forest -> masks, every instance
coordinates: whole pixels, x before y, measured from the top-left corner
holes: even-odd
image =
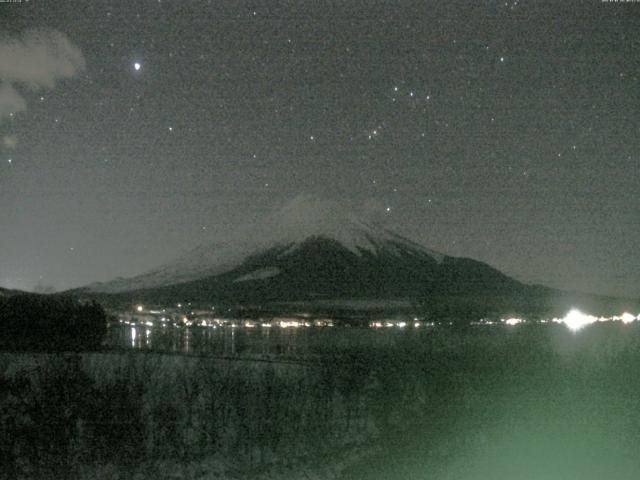
[[[52,351],[71,351],[94,350],[100,347],[106,333],[107,321],[105,310],[96,302],[81,302],[71,297],[59,295],[43,295],[23,293],[9,296],[0,296],[0,350]]]

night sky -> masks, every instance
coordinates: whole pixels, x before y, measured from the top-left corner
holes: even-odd
[[[619,295],[640,295],[640,3],[541,1],[296,2],[92,1],[25,1],[0,5],[0,286],[25,289],[66,288],[142,273],[204,243],[227,237],[232,230],[258,220],[299,195],[315,195],[340,202],[435,250],[485,261],[519,279],[565,288]]]

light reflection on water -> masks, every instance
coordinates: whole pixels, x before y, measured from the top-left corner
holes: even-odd
[[[320,329],[310,328],[292,329],[270,328],[241,328],[223,327],[213,328],[164,326],[141,329],[132,325],[115,325],[110,327],[107,339],[107,347],[126,348],[154,351],[202,355],[220,355],[224,356],[247,355],[305,355],[308,351],[310,336],[317,335]]]
[[[137,332],[135,327],[131,327],[131,335],[130,333],[131,339],[131,347],[135,348],[137,346],[136,344],[136,340]]]

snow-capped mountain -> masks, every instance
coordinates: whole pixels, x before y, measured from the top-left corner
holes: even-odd
[[[248,258],[278,250],[280,259],[293,253],[312,238],[330,240],[357,256],[394,253],[399,255],[404,251],[412,251],[431,258],[436,262],[442,262],[445,256],[420,245],[389,231],[361,220],[337,202],[320,200],[312,197],[298,197],[259,224],[239,232],[230,241],[202,246],[167,264],[136,277],[116,279],[110,282],[91,284],[88,289],[95,292],[114,293],[172,285],[227,273],[241,266]],[[236,282],[269,278],[281,273],[274,265],[263,269],[244,274],[235,279]]]
[[[187,301],[261,305],[277,302],[294,302],[348,300],[407,301],[468,296],[492,296],[517,293],[526,287],[486,264],[474,260],[443,255],[377,225],[363,221],[336,202],[324,201],[309,197],[299,197],[259,224],[241,231],[230,241],[197,248],[183,257],[142,275],[89,286],[81,291],[84,295],[124,301],[142,301],[155,303]]]
[[[519,313],[530,316],[564,315],[568,308],[582,307],[592,313],[617,311],[614,306],[627,309],[630,302],[578,293],[564,292],[537,285],[526,285],[479,261],[443,255],[379,226],[362,220],[338,203],[309,197],[298,197],[280,210],[257,224],[240,231],[228,241],[200,247],[170,263],[139,276],[91,285],[71,292],[84,298],[96,299],[108,305],[122,306],[137,302],[152,304],[170,304],[184,301],[204,305],[218,304],[271,312],[302,308],[331,315],[346,311],[410,311],[441,319],[451,318],[464,319]]]

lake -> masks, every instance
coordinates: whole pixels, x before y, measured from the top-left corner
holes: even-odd
[[[0,410],[8,421],[0,422],[0,437],[10,440],[0,447],[0,478],[241,478],[329,478],[359,480],[385,480],[389,478],[446,480],[572,478],[590,479],[636,479],[640,470],[640,431],[638,424],[640,322],[599,322],[576,331],[559,324],[490,325],[460,329],[441,326],[364,328],[348,327],[187,327],[115,324],[108,331],[109,351],[77,353],[0,353]],[[315,465],[327,466],[327,472],[314,472]]]
[[[111,348],[197,355],[224,356],[250,356],[307,358],[326,350],[327,345],[338,347],[347,345],[356,347],[360,344],[370,346],[382,346],[395,342],[398,338],[426,334],[429,326],[401,328],[395,327],[378,329],[363,327],[296,327],[283,328],[278,326],[249,328],[245,327],[197,327],[155,326],[115,324],[109,327],[106,344]]]

